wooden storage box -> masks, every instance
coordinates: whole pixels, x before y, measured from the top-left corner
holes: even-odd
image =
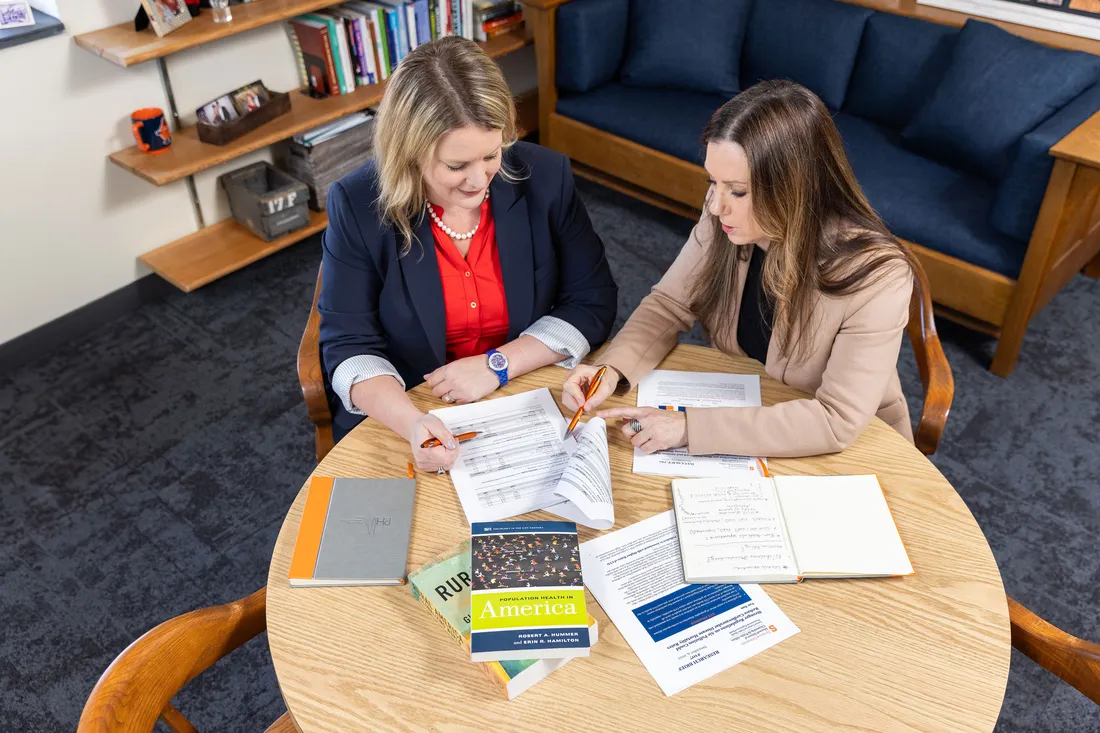
[[[263,124],[289,112],[291,108],[291,102],[289,93],[269,92],[270,96],[269,101],[256,109],[232,121],[215,125],[209,124],[201,120],[196,121],[197,132],[200,141],[216,145],[225,145],[256,129]]]
[[[266,242],[310,224],[308,207],[309,193],[306,185],[287,174],[276,169],[267,162],[261,161],[219,176],[219,182],[226,191],[234,218]]]
[[[327,196],[331,184],[365,164],[371,157],[373,150],[373,136],[375,120],[372,120],[346,131],[329,140],[310,146],[303,145],[291,139],[276,144],[274,152],[277,165],[308,185],[310,193],[310,207],[317,211],[325,211]]]

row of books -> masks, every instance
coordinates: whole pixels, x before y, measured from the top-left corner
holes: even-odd
[[[356,0],[325,10],[300,15],[287,23],[287,32],[296,56],[301,84],[317,97],[352,93],[356,87],[375,84],[385,81],[404,57],[419,45],[446,35],[457,35],[481,42],[512,31],[523,25],[522,11],[514,0],[377,0],[373,2]]]

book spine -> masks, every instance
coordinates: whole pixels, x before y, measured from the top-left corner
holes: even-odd
[[[345,30],[351,42],[353,62],[357,86],[363,86],[369,83],[368,78],[365,57],[363,53],[362,38],[360,34],[357,19],[353,17],[344,17]]]
[[[327,17],[312,14],[308,14],[304,17],[323,23],[328,29],[328,35],[329,39],[328,48],[335,72],[336,85],[333,94],[348,94],[346,82],[344,78],[344,66],[336,21]]]
[[[406,4],[404,8],[406,25],[406,32],[408,40],[408,46],[410,51],[416,48],[418,44],[417,27],[415,4],[411,2]]]
[[[431,39],[434,40],[440,36],[437,34],[438,24],[437,26],[438,14],[438,0],[430,0],[428,4],[429,8],[428,10],[429,30]]]
[[[373,42],[370,36],[368,18],[364,15],[360,15],[357,19],[357,31],[359,34],[366,71],[367,83],[372,85],[378,83],[379,79],[374,52]]]
[[[428,0],[416,0],[415,8],[416,16],[416,24],[418,39],[420,43],[426,43],[433,39],[431,37],[428,4]]]
[[[381,11],[374,11],[369,19],[369,28],[374,47],[375,57],[380,80],[386,80],[389,75],[388,57],[384,43],[385,35],[384,29],[381,24],[382,20],[382,15]]]
[[[298,70],[300,86],[308,88],[309,80],[303,53],[295,29],[288,21],[284,26],[286,32],[293,51],[295,55]]]
[[[462,4],[463,37],[473,41],[474,38],[474,32],[472,18],[472,0],[459,0]]]
[[[325,52],[326,73],[329,95],[336,96],[341,94],[340,84],[332,47],[330,35],[327,31],[321,34]]]
[[[389,9],[386,9],[388,54],[390,62],[390,68],[391,74],[396,68],[401,58],[398,43],[399,32],[398,28],[397,11]]]
[[[340,18],[335,20],[336,29],[343,59],[344,74],[344,78],[346,89],[345,93],[350,93],[354,91],[356,83],[355,80],[355,71],[353,59],[354,54],[352,45],[344,19]]]
[[[450,23],[451,33],[455,35],[461,35],[460,5],[462,0],[448,0],[450,6],[451,14]]]

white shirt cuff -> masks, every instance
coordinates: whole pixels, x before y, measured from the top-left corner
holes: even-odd
[[[577,328],[562,319],[547,315],[540,318],[519,335],[528,335],[537,339],[554,352],[568,356],[561,361],[556,364],[569,369],[575,368],[591,350],[591,346]]]
[[[335,370],[332,377],[332,389],[341,400],[345,408],[349,413],[357,415],[365,415],[365,413],[354,406],[351,400],[350,391],[354,384],[379,376],[393,376],[401,385],[404,390],[406,386],[404,381],[390,362],[382,357],[374,355],[358,355],[349,358],[340,363]]]

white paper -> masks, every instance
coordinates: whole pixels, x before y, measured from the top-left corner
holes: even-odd
[[[803,577],[869,577],[913,574],[913,569],[878,481],[874,475],[848,476],[776,477],[775,485],[795,557]]]
[[[606,429],[603,420],[593,419],[574,437],[563,440],[567,425],[549,391],[544,388],[520,394],[477,403],[433,410],[453,434],[478,431],[478,437],[461,444],[458,458],[450,474],[469,522],[497,521],[540,509],[545,509],[578,523],[599,529],[609,529],[614,523]]]
[[[708,582],[718,579],[750,578],[760,582],[767,580],[795,580],[800,573],[788,539],[775,486],[770,478],[742,476],[717,479],[693,479],[672,481],[678,529],[684,561],[685,576],[696,582]]]
[[[580,545],[585,583],[665,694],[670,696],[787,639],[800,631],[758,585],[690,585],[684,584],[675,521],[671,510]]]
[[[665,405],[689,407],[761,407],[760,382],[758,375],[740,375],[719,373],[655,370],[639,381],[637,405],[641,407],[656,407]],[[646,455],[635,449],[633,467],[634,473],[670,476],[697,477],[709,477],[757,471],[756,458],[731,455],[691,456],[685,447]]]

